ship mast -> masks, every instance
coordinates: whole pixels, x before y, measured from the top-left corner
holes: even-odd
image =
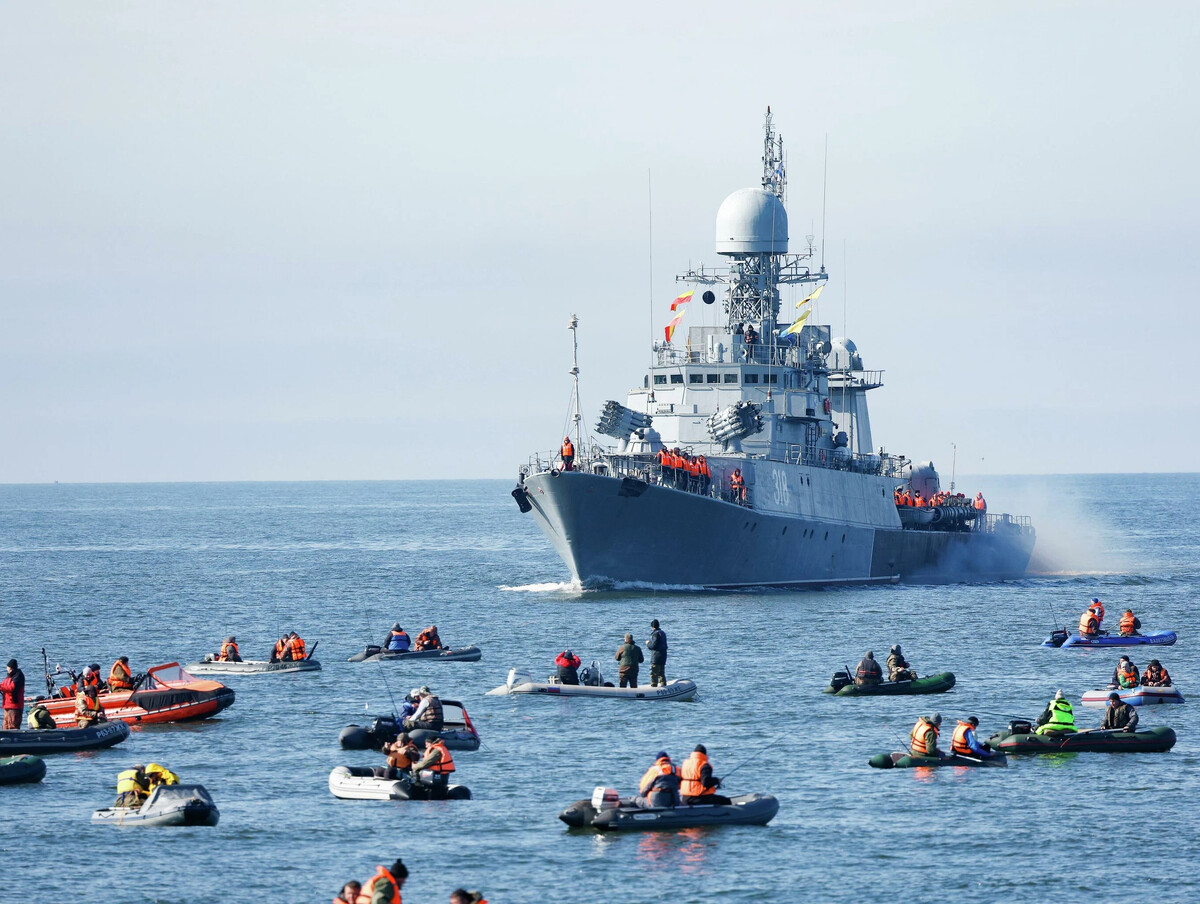
[[[576,441],[577,456],[582,459],[584,450],[581,433],[581,414],[579,394],[578,338],[577,331],[579,321],[576,314],[572,313],[569,324],[569,328],[572,333],[573,353],[573,365],[570,372],[573,378],[573,404],[574,412],[573,417]]]

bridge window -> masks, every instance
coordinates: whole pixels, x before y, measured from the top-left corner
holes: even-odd
[[[716,373],[709,373],[705,375],[706,383],[712,384],[716,384],[720,382],[720,374]]]
[[[704,375],[699,373],[692,373],[688,375],[688,380],[689,384],[702,384],[704,379]]]
[[[759,381],[759,374],[755,373],[747,373],[744,377],[744,384],[757,384]]]
[[[734,384],[738,383],[738,373],[727,373],[723,375],[723,382],[727,384]]]
[[[657,374],[653,376],[655,385],[665,385],[667,381],[666,375]]]
[[[768,384],[778,384],[778,374],[771,373],[764,376],[764,382]]]
[[[670,375],[670,384],[683,384],[683,375],[678,373],[674,373]]]

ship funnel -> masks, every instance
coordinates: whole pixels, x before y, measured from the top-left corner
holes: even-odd
[[[727,446],[732,442],[762,431],[764,426],[760,405],[747,401],[740,401],[734,405],[717,412],[708,419],[707,426],[710,434],[714,440]]]
[[[636,432],[640,434],[649,428],[652,422],[652,418],[649,414],[640,413],[621,405],[615,401],[609,400],[604,405],[595,428],[597,433],[613,437],[619,440],[626,441]]]

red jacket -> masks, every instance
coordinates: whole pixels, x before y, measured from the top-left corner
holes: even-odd
[[[24,703],[25,676],[19,668],[0,682],[0,689],[3,693],[2,709],[23,709]]]
[[[581,662],[578,656],[572,654],[569,658],[565,651],[559,654],[555,661],[556,666],[578,668]]]

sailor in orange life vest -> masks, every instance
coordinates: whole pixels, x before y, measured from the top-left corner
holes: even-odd
[[[287,657],[288,646],[290,641],[290,633],[285,631],[281,638],[276,642],[269,658],[269,662],[286,661]]]
[[[107,683],[109,691],[133,690],[132,674],[129,667],[129,657],[123,655],[116,660],[111,668]]]
[[[646,771],[639,783],[639,805],[646,807],[674,807],[679,805],[680,777],[679,769],[673,764],[665,751],[660,751],[656,756],[654,764]]]
[[[978,741],[975,731],[978,727],[979,721],[977,717],[969,716],[965,721],[959,720],[952,737],[951,752],[957,755],[973,758],[990,758],[994,754]]]
[[[745,482],[739,467],[735,469],[730,479],[730,488],[733,501],[740,503],[744,503],[745,499]]]
[[[449,783],[449,777],[456,770],[453,758],[441,737],[436,737],[427,741],[423,758],[413,766],[413,773],[421,783],[444,795]]]
[[[1170,675],[1157,659],[1152,659],[1149,663],[1141,679],[1142,686],[1157,687],[1171,686],[1172,683]]]
[[[401,859],[397,859],[389,868],[379,865],[375,874],[363,885],[362,892],[358,897],[358,904],[402,904],[400,891],[408,875],[408,871]]]
[[[217,661],[238,662],[242,661],[235,636],[231,635],[226,637],[222,644],[220,651],[217,657]]]
[[[1119,632],[1121,636],[1140,636],[1141,620],[1135,616],[1130,609],[1126,609],[1119,622]]]
[[[563,471],[573,471],[573,461],[575,456],[574,447],[570,440],[569,436],[565,436],[561,448],[560,453],[563,465]]]
[[[436,625],[431,625],[430,627],[420,632],[417,637],[415,647],[417,651],[437,649],[442,649],[443,645]]]
[[[1093,598],[1088,608],[1096,616],[1098,623],[1102,623],[1105,616],[1105,610],[1100,598]]]
[[[567,685],[579,685],[578,670],[582,660],[570,650],[568,649],[559,654],[555,660],[557,671],[557,677],[560,684]]]
[[[981,512],[986,512],[986,502],[981,492],[978,492],[974,500],[973,505],[974,509]]]
[[[938,712],[928,716],[920,716],[910,733],[910,751],[913,756],[942,757],[945,755],[936,747],[942,718]]]
[[[292,661],[302,661],[307,658],[306,647],[305,643],[295,631],[290,632],[287,648],[287,657]]]
[[[1078,627],[1078,632],[1081,638],[1093,638],[1098,636],[1100,632],[1100,622],[1093,610],[1090,608],[1080,615]]]
[[[721,780],[712,774],[712,768],[708,760],[705,745],[697,744],[693,751],[685,761],[680,769],[680,791],[683,805],[709,804],[718,805],[728,805],[733,802],[728,797],[716,794],[716,789],[721,786]]]
[[[1140,680],[1139,672],[1136,666],[1127,655],[1123,655],[1118,662],[1108,686],[1112,688],[1131,689],[1139,686]]]

